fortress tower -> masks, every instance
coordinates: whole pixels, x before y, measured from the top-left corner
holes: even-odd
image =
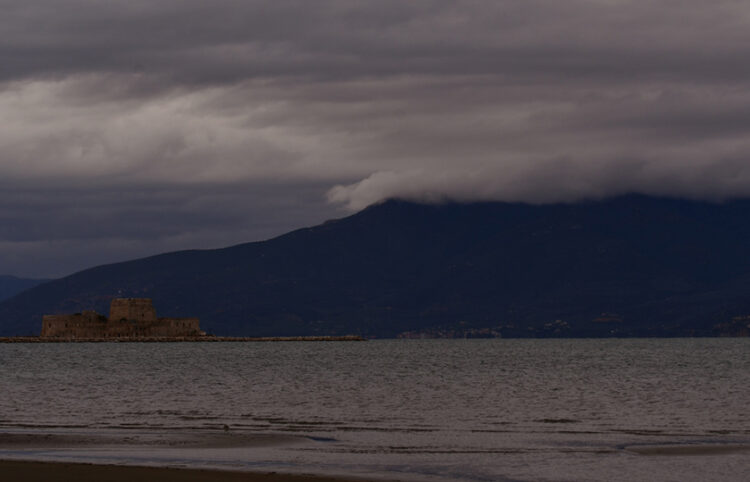
[[[120,298],[118,299],[113,299],[110,307],[109,320],[114,321],[125,321],[144,322],[148,323],[157,321],[156,311],[153,306],[152,300],[147,298]]]

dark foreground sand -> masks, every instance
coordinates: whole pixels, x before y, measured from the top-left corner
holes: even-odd
[[[0,451],[9,450],[15,454],[28,450],[56,451],[67,450],[69,454],[84,453],[92,447],[126,451],[134,449],[152,451],[157,455],[161,449],[186,451],[187,455],[197,453],[203,449],[258,448],[311,442],[307,437],[278,434],[258,434],[227,431],[174,431],[124,431],[76,432],[47,433],[38,431],[20,432],[0,432]],[[365,481],[357,477],[341,477],[266,473],[190,468],[148,467],[67,462],[24,461],[12,460],[0,460],[0,482],[48,482],[209,482],[328,482]]]
[[[348,479],[320,476],[249,473],[244,472],[219,471],[196,469],[161,468],[69,463],[36,462],[30,461],[0,461],[0,480],[11,482],[131,482],[272,482],[342,482],[362,479]]]

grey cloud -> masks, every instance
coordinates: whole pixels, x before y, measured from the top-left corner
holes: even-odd
[[[0,2],[3,9],[2,28],[6,41],[0,53],[7,66],[2,72],[6,79],[43,75],[54,76],[93,72],[144,73],[163,76],[173,83],[242,81],[247,79],[292,76],[310,78],[349,78],[369,75],[487,73],[521,77],[553,75],[556,79],[570,76],[673,75],[711,76],[748,75],[748,65],[739,61],[745,53],[747,7],[737,2],[688,2],[546,1],[399,1],[353,2],[347,0],[314,2],[296,1],[239,2],[218,0],[210,3],[193,1],[133,2],[37,2],[28,5],[15,1]]]
[[[77,242],[112,259],[186,247],[215,247],[274,234],[393,196],[434,201],[488,199],[536,202],[568,201],[631,192],[716,199],[750,195],[750,123],[750,7],[735,1],[536,0],[228,1],[95,2],[80,0],[27,2],[0,0],[0,177],[6,189],[0,197],[0,274],[22,274],[24,262],[35,275],[48,275],[88,263],[75,256],[62,260]],[[52,242],[38,262],[25,261],[23,253],[38,252]]]

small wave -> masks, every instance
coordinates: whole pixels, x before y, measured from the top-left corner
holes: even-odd
[[[9,428],[13,428],[50,429],[85,429],[92,428],[92,425],[86,424],[48,424],[18,423],[9,423],[5,424],[0,424],[0,426]]]
[[[370,431],[378,432],[403,433],[423,433],[438,432],[439,429],[430,428],[410,427],[399,428],[395,427],[373,427],[351,426],[338,426],[335,430],[346,431],[361,431],[365,432]]]
[[[580,420],[571,419],[565,418],[542,418],[544,419],[533,420],[538,423],[555,424],[561,424],[580,423]]]
[[[328,437],[324,437],[308,436],[307,438],[314,441],[319,442],[333,442],[337,441],[337,439]]]

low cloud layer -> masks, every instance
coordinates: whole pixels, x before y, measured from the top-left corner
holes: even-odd
[[[148,2],[0,1],[0,122],[0,217],[0,275],[57,276],[95,264],[176,249],[214,247],[263,238],[350,212],[391,196],[422,200],[503,200],[542,203],[604,197],[629,192],[719,200],[750,195],[750,7],[741,2],[599,0],[435,1],[174,1]]]

